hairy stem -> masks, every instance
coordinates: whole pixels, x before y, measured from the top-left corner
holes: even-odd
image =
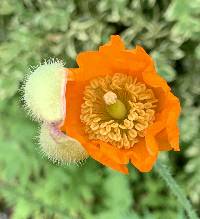
[[[197,219],[199,218],[196,213],[193,209],[191,204],[182,190],[170,173],[169,169],[163,164],[158,160],[155,166],[155,169],[158,173],[163,179],[169,187],[172,192],[177,198],[182,207],[184,208],[187,214],[190,219]]]

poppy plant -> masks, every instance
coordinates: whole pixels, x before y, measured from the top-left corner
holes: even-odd
[[[138,169],[142,172],[146,172],[150,171],[157,158],[160,151],[167,150],[179,151],[179,131],[177,123],[180,112],[180,104],[178,98],[171,93],[170,88],[162,77],[156,72],[152,58],[146,53],[142,47],[138,46],[135,49],[127,50],[124,45],[119,35],[113,35],[108,43],[100,47],[98,51],[89,51],[80,53],[77,58],[78,68],[67,69],[68,75],[68,82],[66,88],[66,112],[64,122],[60,127],[63,132],[79,141],[92,158],[107,166],[123,173],[129,173],[126,165],[130,162]]]
[[[178,98],[171,93],[170,88],[165,80],[156,72],[152,58],[146,53],[142,47],[138,46],[134,49],[129,50],[125,48],[120,36],[114,35],[107,44],[100,47],[98,51],[89,51],[80,53],[77,58],[78,68],[65,68],[62,62],[52,59],[39,66],[26,79],[24,85],[24,98],[26,107],[34,118],[42,122],[40,136],[40,143],[42,152],[48,156],[51,160],[60,162],[69,163],[78,162],[86,159],[89,155],[94,159],[105,165],[123,173],[128,173],[127,163],[131,162],[136,168],[142,172],[147,172],[151,170],[157,158],[160,151],[166,151],[170,150],[179,151],[179,130],[177,124],[180,111],[180,104]]]
[[[138,46],[135,49],[127,50],[124,45],[119,35],[113,35],[107,44],[100,47],[98,51],[89,51],[80,53],[77,58],[78,68],[65,68],[63,62],[53,59],[47,60],[36,68],[26,77],[23,88],[23,98],[26,108],[35,120],[41,122],[41,126],[39,138],[40,148],[43,154],[54,162],[61,163],[74,163],[81,162],[89,156],[106,166],[125,174],[129,173],[128,172],[127,164],[132,163],[140,172],[149,172],[155,163],[160,152],[169,150],[180,151],[179,144],[179,130],[177,124],[181,108],[178,98],[173,95],[167,83],[156,71],[152,58],[146,53],[142,47]],[[189,218],[198,218],[190,203],[187,198],[166,167],[158,161],[155,166],[156,170],[165,181],[189,216]]]

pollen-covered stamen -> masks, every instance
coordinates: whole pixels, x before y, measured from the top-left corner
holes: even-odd
[[[145,136],[145,132],[149,125],[153,123],[154,119],[156,104],[158,100],[156,99],[152,89],[147,88],[145,84],[137,81],[137,79],[127,75],[117,73],[112,76],[99,77],[91,81],[89,85],[85,87],[84,98],[84,102],[81,107],[81,115],[80,117],[85,126],[85,130],[91,140],[102,140],[118,147],[127,149],[134,146],[140,139]]]

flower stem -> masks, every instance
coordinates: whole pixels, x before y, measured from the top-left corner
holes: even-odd
[[[172,192],[177,198],[179,202],[182,206],[183,207],[187,214],[190,219],[197,219],[199,218],[193,208],[191,204],[182,190],[170,173],[170,172],[167,167],[158,160],[155,166],[155,169],[158,173],[163,179],[169,187]]]

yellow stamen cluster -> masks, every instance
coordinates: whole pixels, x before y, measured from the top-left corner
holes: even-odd
[[[134,144],[138,142],[140,138],[145,136],[145,131],[150,124],[154,121],[155,117],[154,117],[157,100],[151,88],[147,88],[145,84],[137,81],[137,79],[127,75],[119,73],[117,73],[112,76],[99,77],[91,81],[89,85],[85,87],[84,98],[84,102],[81,107],[81,113],[80,120],[84,123],[86,132],[91,140],[100,140],[107,142],[120,148],[128,149],[134,146]],[[114,104],[115,100],[118,99],[125,105],[127,112],[126,118],[120,119],[115,119],[110,115],[106,109],[108,105]]]

